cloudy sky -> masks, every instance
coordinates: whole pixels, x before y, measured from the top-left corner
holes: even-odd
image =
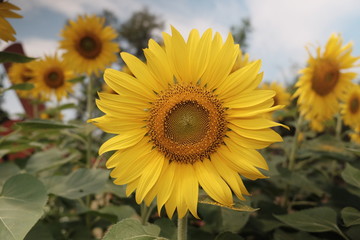
[[[224,0],[97,0],[63,0],[59,1],[41,0],[9,0],[22,8],[21,13],[25,18],[10,20],[16,30],[18,40],[22,42],[27,54],[36,57],[53,53],[59,39],[59,33],[68,18],[75,19],[78,14],[89,13],[98,13],[105,9],[109,9],[114,12],[120,21],[126,21],[134,11],[140,10],[146,5],[151,12],[157,14],[166,24],[165,32],[169,32],[170,25],[175,26],[185,37],[192,28],[197,28],[202,32],[209,27],[219,32],[225,37],[232,25],[239,25],[242,18],[249,17],[252,23],[253,31],[249,39],[249,52],[251,59],[262,59],[265,81],[279,81],[285,83],[291,83],[297,70],[305,65],[307,57],[305,46],[314,46],[323,45],[333,31],[341,33],[345,42],[354,41],[354,55],[360,55],[360,1],[356,0]],[[4,48],[7,44],[1,43],[0,48]],[[10,97],[7,103],[14,100]]]

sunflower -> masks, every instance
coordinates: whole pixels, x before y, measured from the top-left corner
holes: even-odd
[[[75,77],[72,71],[68,70],[66,63],[62,60],[55,54],[54,56],[45,56],[45,58],[41,60],[34,62],[33,67],[35,87],[34,91],[36,96],[43,100],[48,100],[53,93],[56,97],[59,102],[62,97],[66,97],[68,93],[73,91],[72,87],[73,83],[67,81]]]
[[[351,141],[355,143],[360,144],[360,126],[358,126],[354,128],[354,131],[349,134]]]
[[[298,97],[299,112],[304,116],[306,120],[312,121],[314,119],[321,123],[332,118],[339,110],[339,100],[343,100],[347,90],[351,85],[351,81],[356,77],[356,73],[347,71],[343,71],[356,66],[355,62],[360,58],[351,56],[352,50],[352,44],[350,43],[342,46],[343,41],[340,35],[332,34],[327,43],[323,52],[322,52],[320,47],[317,48],[317,56],[313,57],[309,51],[308,66],[300,71],[302,75],[296,84],[297,89],[293,96],[294,97]]]
[[[8,2],[6,2],[0,1],[0,39],[4,40],[5,41],[14,41],[17,39],[13,36],[17,33],[16,32],[11,25],[5,18],[22,18],[22,16],[12,11],[15,10],[20,10],[20,8]]]
[[[276,94],[275,95],[273,98],[274,102],[274,106],[278,105],[282,105],[287,106],[290,104],[290,95],[282,85],[277,83],[278,82],[273,82],[270,84],[266,83],[262,84],[261,89],[266,89],[275,91]],[[273,114],[272,113],[268,113],[270,114],[267,114],[267,117],[271,119]]]
[[[117,94],[116,93],[110,86],[105,83],[102,86],[102,91],[106,93],[113,93]],[[127,73],[133,76],[132,72],[130,70],[127,66],[123,66],[122,71],[123,72]]]
[[[360,126],[360,86],[353,84],[353,87],[348,92],[344,102],[341,106],[342,106],[342,110],[341,112],[343,116],[344,123],[352,127]]]
[[[109,26],[104,27],[105,18],[98,17],[95,15],[90,16],[86,15],[84,16],[79,16],[76,21],[70,20],[68,25],[62,30],[61,35],[64,39],[60,41],[60,47],[66,51],[63,56],[65,60],[69,60],[75,70],[81,73],[96,74],[103,70],[117,60],[116,54],[119,50],[118,44],[112,41],[117,37],[115,30]]]
[[[9,71],[9,78],[12,83],[13,84],[30,83],[34,84],[33,77],[33,73],[31,65],[34,63],[30,62],[28,63],[13,63],[10,68]],[[17,93],[20,97],[27,98],[31,97],[32,90],[17,90]]]
[[[99,98],[96,102],[98,107],[106,115],[89,120],[104,131],[117,135],[104,143],[99,150],[99,155],[112,150],[116,152],[107,160],[106,166],[112,169],[111,177],[115,178],[114,183],[120,185],[127,184],[126,192],[128,196],[136,190],[135,198],[138,204],[144,201],[148,206],[156,196],[159,214],[164,205],[170,219],[177,208],[178,217],[182,218],[188,210],[196,217],[199,192],[199,185],[215,202],[230,207],[233,203],[232,191],[240,199],[249,194],[244,185],[241,176],[251,179],[266,178],[257,168],[268,169],[268,165],[257,149],[265,148],[274,142],[282,141],[281,137],[269,127],[281,125],[262,117],[263,113],[281,108],[281,106],[272,107],[274,91],[257,89],[263,75],[259,73],[261,62],[258,60],[232,73],[231,72],[239,52],[239,47],[235,44],[230,33],[224,43],[219,33],[213,34],[210,28],[201,37],[197,30],[192,30],[186,42],[176,29],[172,27],[172,36],[163,32],[164,48],[151,39],[148,48],[144,50],[146,63],[123,51],[120,55],[134,76],[111,69],[106,69],[104,76],[105,82],[119,94],[99,93]]]

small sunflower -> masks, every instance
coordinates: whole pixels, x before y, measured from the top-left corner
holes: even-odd
[[[215,201],[222,205],[229,206],[233,204],[232,191],[240,199],[249,194],[244,185],[241,176],[251,179],[266,178],[257,168],[268,169],[266,161],[257,150],[268,146],[274,142],[283,141],[280,136],[269,127],[282,125],[262,117],[263,113],[281,108],[281,106],[272,107],[274,91],[257,89],[263,75],[259,72],[261,64],[259,60],[245,66],[231,73],[233,67],[239,52],[239,46],[234,44],[231,34],[223,41],[219,33],[213,34],[210,28],[201,36],[197,30],[192,30],[186,42],[176,29],[172,27],[172,35],[164,33],[164,49],[153,40],[149,40],[149,47],[145,49],[146,63],[127,53],[120,53],[133,75],[107,68],[104,75],[105,82],[119,94],[99,93],[100,99],[96,101],[98,108],[106,114],[101,117],[89,120],[104,131],[117,135],[104,143],[99,150],[100,154],[110,151],[116,151],[107,161],[106,166],[112,169],[111,177],[115,178],[114,183],[120,185],[127,184],[126,192],[128,196],[136,189],[135,200],[139,203],[144,201],[148,206],[157,195],[158,212],[165,205],[167,215],[171,218],[176,208],[180,219],[189,211],[196,217],[199,192],[199,185]]]
[[[355,62],[360,58],[351,56],[352,50],[352,44],[350,43],[342,46],[343,41],[340,35],[332,34],[328,41],[323,52],[322,52],[320,47],[317,48],[317,56],[313,56],[309,53],[308,66],[300,71],[302,75],[296,84],[297,89],[293,96],[298,98],[299,112],[304,116],[306,120],[312,121],[314,119],[321,123],[332,118],[339,110],[339,100],[343,100],[347,90],[351,85],[351,81],[356,77],[356,73],[347,71],[345,71],[356,66]]]
[[[352,132],[349,134],[351,141],[355,143],[360,144],[360,126],[358,126],[354,128],[353,132]]]
[[[73,83],[67,81],[71,79],[75,76],[72,71],[68,70],[66,63],[62,60],[55,54],[54,56],[45,56],[45,58],[41,60],[34,62],[32,69],[34,74],[35,91],[35,95],[44,100],[49,100],[50,96],[54,94],[59,102],[63,97],[67,97],[68,93],[73,91],[72,87]]]
[[[273,82],[270,84],[266,83],[262,84],[261,89],[270,90],[276,91],[274,92],[276,93],[275,96],[273,98],[274,102],[274,106],[278,105],[282,105],[287,106],[290,104],[290,95],[282,85],[275,82]],[[267,117],[272,118],[272,113],[269,113]]]
[[[9,78],[12,83],[13,84],[30,83],[34,84],[33,77],[33,73],[31,65],[33,65],[33,61],[28,63],[13,63],[10,68],[9,71]],[[17,90],[17,93],[20,97],[27,98],[31,97],[33,91],[29,90]]]
[[[341,106],[342,106],[342,112],[344,123],[352,127],[360,126],[360,86],[353,84],[353,86],[348,92],[344,102]]]
[[[80,73],[93,74],[91,73],[97,74],[116,61],[117,57],[116,55],[119,51],[118,44],[112,41],[117,37],[115,30],[110,26],[104,26],[105,19],[94,15],[90,16],[87,15],[83,16],[79,16],[76,21],[70,20],[68,26],[67,24],[61,33],[63,40],[60,41],[60,47],[66,51],[63,56],[65,60],[69,60],[73,68]]]
[[[15,5],[8,2],[6,2],[0,1],[0,39],[4,40],[5,41],[14,41],[17,39],[13,36],[17,33],[8,21],[4,18],[22,18],[22,16],[12,11],[16,10],[20,10],[20,8]]]

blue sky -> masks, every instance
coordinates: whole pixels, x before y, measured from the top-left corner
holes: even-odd
[[[10,20],[16,30],[18,40],[22,42],[28,55],[38,57],[53,53],[59,39],[59,33],[68,18],[75,19],[78,14],[91,13],[97,13],[105,9],[111,9],[121,21],[125,21],[133,12],[140,9],[144,6],[148,6],[150,11],[160,16],[166,23],[165,31],[169,32],[170,24],[175,26],[184,36],[193,28],[198,28],[201,32],[210,27],[219,32],[225,37],[232,25],[238,25],[243,17],[250,17],[254,31],[249,40],[249,47],[248,51],[251,59],[261,59],[263,64],[264,80],[268,82],[275,81],[286,83],[291,83],[297,71],[306,65],[307,53],[304,46],[313,46],[324,45],[331,33],[338,32],[342,34],[345,42],[354,41],[354,55],[360,55],[360,1],[356,0],[224,0],[97,0],[64,0],[60,1],[40,0],[9,0],[22,8],[21,13],[25,18]],[[14,104],[14,98],[10,96],[6,103]],[[4,48],[7,44],[0,42],[0,49]]]

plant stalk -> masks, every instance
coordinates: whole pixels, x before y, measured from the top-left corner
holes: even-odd
[[[187,240],[187,215],[189,214],[184,214],[186,215],[182,218],[179,218],[178,221],[177,238],[177,240]]]

